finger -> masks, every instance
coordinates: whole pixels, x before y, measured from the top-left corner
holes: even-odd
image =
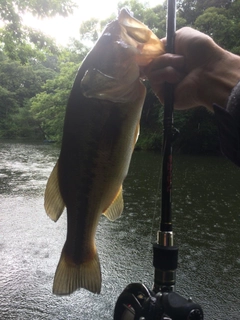
[[[184,67],[185,61],[184,63],[184,58],[183,56],[171,54],[167,53],[167,54],[162,55],[154,59],[144,70],[145,73],[148,74],[153,71],[157,69],[160,69],[168,67],[172,67],[177,69],[181,69]]]
[[[167,42],[167,41],[166,37],[162,38],[161,39],[161,40],[165,47]]]
[[[156,87],[156,85],[159,85],[164,83],[165,82],[171,83],[174,84],[178,83],[184,78],[184,74],[171,67],[165,67],[167,68],[155,70],[150,73],[149,72],[148,78],[152,86]]]

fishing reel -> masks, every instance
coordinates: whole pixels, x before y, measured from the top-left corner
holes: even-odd
[[[203,320],[203,312],[201,306],[193,302],[191,298],[186,299],[175,292],[176,273],[178,256],[178,247],[173,246],[173,232],[158,232],[157,243],[153,244],[153,266],[155,267],[154,282],[153,290],[149,290],[146,286],[140,283],[133,283],[127,286],[123,292],[120,295],[117,301],[114,312],[114,320]]]
[[[200,306],[192,301],[191,298],[187,299],[184,298],[175,292],[161,292],[155,293],[147,288],[146,286],[140,283],[132,283],[126,287],[119,297],[116,304],[114,312],[114,320],[203,320],[203,312]]]

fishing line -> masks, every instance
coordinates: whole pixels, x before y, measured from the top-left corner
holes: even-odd
[[[155,239],[156,234],[153,235],[154,230],[154,226],[156,215],[159,211],[160,207],[160,203],[161,199],[159,195],[160,194],[161,186],[162,177],[161,174],[161,167],[158,167],[157,178],[158,176],[158,182],[157,187],[155,192],[155,196],[154,207],[152,217],[152,223],[149,238],[150,236],[149,246],[150,244],[152,249],[152,245],[155,240],[154,237]],[[159,206],[158,204],[159,201]]]

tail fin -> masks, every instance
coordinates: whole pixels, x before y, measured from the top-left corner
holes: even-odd
[[[63,250],[61,256],[55,275],[54,279],[53,288],[53,294],[60,295],[68,295],[80,288],[84,288],[94,293],[100,293],[101,289],[101,273],[99,260],[97,252],[95,256],[92,260],[79,265],[74,264],[68,261]]]

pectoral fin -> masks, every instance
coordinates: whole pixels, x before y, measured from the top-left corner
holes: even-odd
[[[110,220],[113,221],[120,217],[121,214],[123,210],[124,206],[124,204],[122,194],[122,186],[121,186],[116,196],[111,204],[105,212],[102,213]]]
[[[62,213],[64,209],[65,205],[62,198],[59,187],[58,172],[58,162],[57,162],[48,180],[45,192],[44,203],[45,210],[48,215],[52,220],[56,222],[58,220]]]

